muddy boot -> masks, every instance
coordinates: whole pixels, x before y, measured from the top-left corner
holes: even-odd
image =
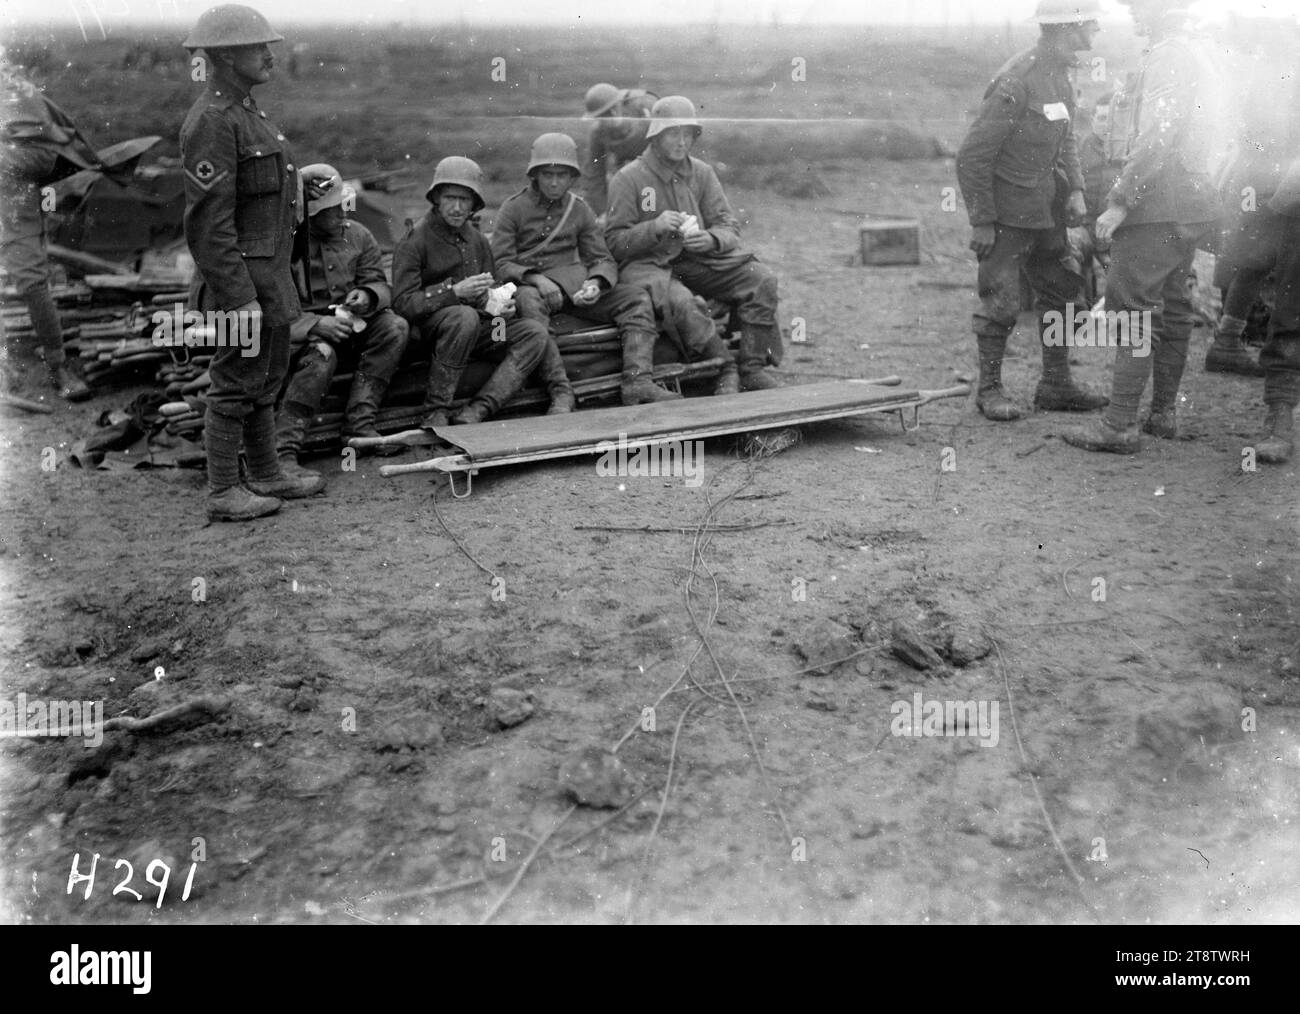
[[[313,472],[300,466],[298,458],[309,420],[294,412],[288,406],[283,406],[276,417],[276,450],[281,472],[292,478],[305,478],[318,477],[318,473]]]
[[[549,393],[551,403],[546,414],[553,415],[572,413],[576,403],[572,387],[563,363],[563,358],[553,338],[548,335],[542,363],[538,371],[541,375]]]
[[[1043,375],[1035,391],[1034,404],[1035,409],[1050,411],[1072,411],[1076,412],[1095,411],[1105,407],[1110,402],[1107,397],[1097,394],[1074,382],[1069,373],[1068,348],[1043,345]]]
[[[281,508],[283,501],[277,498],[257,495],[239,486],[234,486],[208,496],[207,513],[209,521],[246,521],[274,513]]]
[[[283,470],[277,452],[275,419],[273,411],[269,406],[255,408],[243,421],[243,437],[249,475],[246,485],[248,490],[261,496],[288,499],[304,498],[325,490],[325,479],[317,473],[302,468],[296,476],[287,475]]]
[[[1121,454],[1135,454],[1141,449],[1141,442],[1136,426],[1122,430],[1113,428],[1102,418],[1098,418],[1066,431],[1061,435],[1065,441],[1073,446],[1092,451],[1103,451]]]
[[[1278,403],[1267,405],[1267,412],[1263,430],[1255,445],[1257,459],[1264,462],[1281,464],[1287,462],[1294,451],[1294,406]]]
[[[524,386],[527,379],[511,359],[505,359],[496,369],[488,380],[469,403],[457,412],[452,418],[454,425],[480,423],[497,414],[507,401]]]
[[[1223,316],[1216,328],[1212,343],[1206,354],[1205,367],[1206,372],[1236,373],[1243,376],[1258,377],[1263,376],[1265,371],[1257,361],[1243,346],[1241,340],[1246,322]]]
[[[739,389],[746,392],[778,388],[783,385],[775,376],[766,370],[768,359],[768,347],[772,344],[768,331],[775,330],[775,326],[768,328],[755,325],[744,325],[739,352]],[[780,346],[780,335],[777,331],[776,343],[778,350]]]
[[[1006,339],[989,336],[977,336],[979,375],[975,405],[984,417],[993,421],[1011,421],[1021,417],[1021,410],[1003,391],[1001,380],[1001,371]]]
[[[49,368],[51,384],[61,397],[71,402],[78,402],[88,400],[94,396],[94,392],[85,380],[80,361],[76,359],[67,359],[61,366]]]
[[[465,366],[453,366],[440,361],[435,358],[431,361],[423,409],[425,416],[420,424],[420,428],[431,431],[436,427],[444,427],[452,424],[451,416],[457,388]]]
[[[389,382],[358,372],[354,375],[345,412],[342,432],[345,443],[351,437],[377,438],[381,436],[375,425],[378,411]],[[399,445],[380,445],[359,450],[360,454],[373,453],[380,456],[390,456],[402,453],[406,449]]]
[[[1172,405],[1158,407],[1153,405],[1149,414],[1143,422],[1141,428],[1141,432],[1164,439],[1171,440],[1177,439],[1176,406]]]
[[[628,330],[622,334],[623,358],[621,393],[622,404],[630,406],[661,401],[680,400],[681,394],[663,389],[652,381],[654,347],[658,336],[651,332]]]

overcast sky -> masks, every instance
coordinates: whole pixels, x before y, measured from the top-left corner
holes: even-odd
[[[782,24],[874,23],[893,24],[969,24],[1027,20],[1035,9],[1035,0],[656,0],[652,3],[618,3],[607,0],[442,0],[380,0],[375,4],[350,0],[254,0],[251,4],[274,22],[335,22],[340,23],[445,22],[452,21],[575,24],[661,23],[767,23],[776,16]],[[76,23],[97,34],[143,21],[161,22],[182,34],[212,0],[0,0],[0,21],[34,24],[51,22]],[[1300,0],[1195,0],[1197,7],[1239,10],[1264,9],[1273,14],[1300,13]],[[1105,8],[1117,17],[1123,9],[1117,0],[1101,0]]]

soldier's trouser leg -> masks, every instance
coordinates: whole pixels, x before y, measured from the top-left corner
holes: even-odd
[[[421,425],[424,429],[447,425],[460,379],[478,340],[479,318],[477,311],[468,306],[456,305],[438,310],[426,321],[418,326],[420,334],[431,342],[431,360],[423,409],[425,417]]]
[[[1182,226],[1169,223],[1155,223],[1121,227],[1113,239],[1111,264],[1107,276],[1107,312],[1126,315],[1130,336],[1141,336],[1118,348],[1110,401],[1104,419],[1113,430],[1129,430],[1136,425],[1139,404],[1154,362],[1157,373],[1156,386],[1163,406],[1173,405],[1184,366],[1194,312],[1185,285],[1199,242],[1211,228],[1209,224]]]
[[[528,377],[541,363],[549,338],[546,328],[537,321],[514,319],[506,325],[504,353],[502,343],[493,339],[491,321],[485,321],[481,327],[474,353],[477,358],[501,360],[488,380],[456,417],[458,421],[468,423],[480,422],[497,414],[507,401],[524,386]]]
[[[759,373],[769,361],[778,365],[783,357],[783,341],[776,317],[779,299],[777,275],[767,266],[756,259],[720,270],[703,261],[684,259],[674,264],[674,276],[695,293],[736,305],[742,328],[740,375]]]
[[[663,312],[666,326],[684,348],[690,361],[715,358],[724,360],[713,393],[718,395],[738,393],[739,389],[739,376],[736,362],[719,335],[712,319],[699,308],[694,295],[683,283],[674,278],[668,281]]]
[[[308,337],[291,349],[288,384],[276,417],[276,444],[278,456],[296,461],[306,429],[317,412],[337,370],[337,353],[327,343]]]
[[[1256,453],[1261,462],[1286,463],[1295,451],[1294,416],[1296,406],[1300,404],[1300,220],[1288,218],[1284,221],[1277,268],[1277,291],[1267,339],[1260,361],[1265,371],[1265,391],[1266,417],[1262,431],[1256,441]]]
[[[585,307],[574,306],[568,311],[584,319],[602,323],[613,323],[618,326],[622,345],[622,401],[627,405],[677,399],[681,396],[657,386],[652,382],[653,356],[657,335],[652,299],[641,286],[618,284],[605,292],[595,303]]]
[[[345,409],[343,431],[345,436],[376,436],[375,423],[381,401],[406,349],[410,329],[405,319],[390,310],[384,310],[369,320],[367,328],[352,340],[361,342],[361,350]]]
[[[1088,311],[1083,276],[1066,263],[1069,253],[1065,230],[1040,230],[1035,246],[1024,259],[1024,270],[1034,294],[1034,308],[1037,325],[1036,332],[1042,356],[1043,372],[1035,400],[1052,402],[1039,407],[1067,407],[1056,402],[1087,401],[1071,382],[1069,366],[1069,349],[1064,340],[1065,333],[1072,328],[1076,313]],[[1054,322],[1062,344],[1050,346],[1045,340],[1045,333]],[[1090,408],[1099,408],[1105,402],[1094,398]],[[1065,395],[1064,399],[1056,397],[1058,393]]]
[[[209,368],[210,382],[205,420],[205,443],[207,451],[209,488],[215,495],[238,484],[238,450],[241,433],[245,442],[251,474],[256,475],[276,469],[273,406],[287,371],[289,356],[289,327],[261,325],[257,356],[243,355],[249,350],[236,345],[215,349]],[[248,420],[257,412],[260,417],[249,426]]]
[[[1287,218],[1276,269],[1277,289],[1267,342],[1259,359],[1265,370],[1264,400],[1267,405],[1300,406],[1300,219]]]
[[[530,285],[522,285],[517,288],[515,296],[517,319],[535,321],[548,331],[539,373],[553,402],[549,414],[571,411],[574,404],[573,392],[559,348],[549,331],[550,313],[545,300],[538,289]]]
[[[972,317],[972,325],[977,341],[979,370],[976,403],[986,417],[1002,421],[1018,418],[1021,412],[1002,390],[1001,368],[1007,340],[1015,326],[1021,303],[1021,282],[1026,260],[1037,243],[1037,230],[1028,230],[997,224],[993,248],[977,265],[977,288],[980,305]]]

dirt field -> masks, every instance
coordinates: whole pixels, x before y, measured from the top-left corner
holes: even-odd
[[[315,460],[331,479],[327,494],[250,525],[204,525],[202,476],[194,471],[83,472],[62,459],[67,446],[136,392],[122,391],[42,417],[5,415],[0,553],[5,695],[104,701],[104,714],[144,716],[185,701],[211,699],[216,712],[157,735],[110,730],[95,750],[74,739],[14,739],[3,744],[3,919],[24,922],[851,922],[1288,922],[1300,915],[1294,856],[1300,853],[1300,501],[1295,464],[1243,473],[1240,461],[1263,413],[1259,382],[1203,373],[1204,329],[1197,331],[1179,410],[1183,436],[1130,458],[1085,454],[1056,439],[1073,417],[1039,412],[1014,425],[985,422],[968,399],[933,403],[910,435],[889,417],[805,427],[801,442],[772,456],[744,456],[733,439],[708,442],[701,487],[676,478],[602,478],[589,458],[481,474],[468,501],[426,477],[380,478],[374,458],[345,473],[335,457]],[[940,389],[973,372],[972,274],[962,215],[941,210],[950,161],[819,163],[830,197],[805,200],[734,188],[750,242],[781,274],[784,318],[804,317],[811,344],[790,348],[782,374],[791,382],[900,374],[909,388]],[[618,749],[634,799],[624,810],[573,807],[556,780],[562,761],[586,744]],[[923,265],[888,269],[852,266],[859,211],[910,214],[923,222]],[[993,650],[966,665],[919,671],[890,654],[891,625],[900,619],[941,642],[950,633]],[[997,706],[995,736],[951,723],[898,736],[897,712],[919,696]],[[1023,329],[1007,369],[1010,391],[1027,404],[1040,367]],[[521,691],[536,709],[522,724],[502,729],[491,711],[500,687]],[[74,853],[101,855],[90,899],[66,890]],[[1074,369],[1088,383],[1108,385],[1108,352],[1079,349]],[[167,861],[173,878],[160,910],[142,876],[153,858]],[[128,859],[144,902],[112,890],[125,874]],[[825,676],[807,672],[813,661],[848,657]],[[179,890],[201,849],[189,901]],[[592,526],[673,528],[681,531],[597,531]],[[45,447],[56,448],[57,470],[41,470]]]

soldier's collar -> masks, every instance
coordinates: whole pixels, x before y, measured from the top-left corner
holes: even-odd
[[[213,74],[209,87],[216,96],[227,99],[234,103],[256,111],[257,107],[247,87],[229,74],[217,69]]]
[[[548,199],[543,195],[538,187],[534,185],[530,185],[525,191],[531,193],[536,203],[539,207],[548,207],[552,205],[563,204],[571,191],[566,190],[564,195],[554,201]]]
[[[445,237],[459,236],[465,239],[469,238],[474,228],[471,224],[472,216],[458,229],[450,228],[436,208],[432,208],[426,215],[430,229],[436,234]]]

